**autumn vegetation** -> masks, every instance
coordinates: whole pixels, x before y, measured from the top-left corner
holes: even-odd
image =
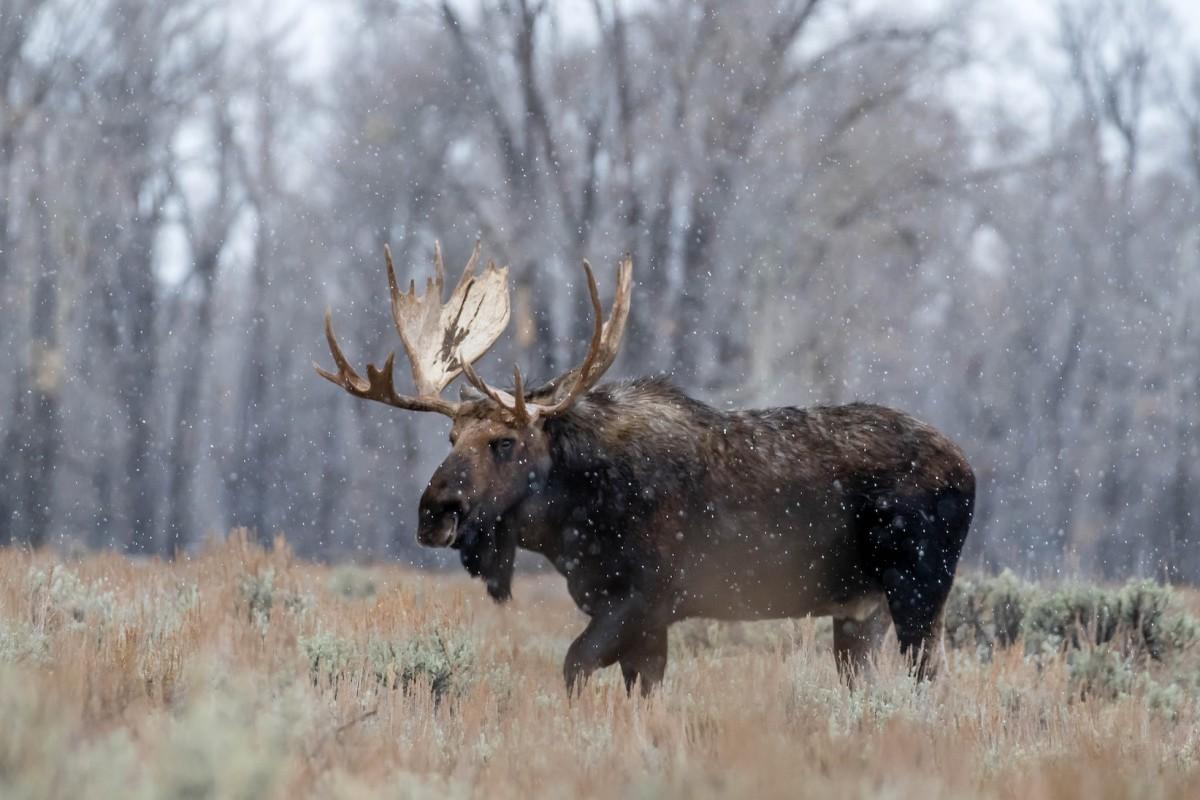
[[[1152,584],[1032,586],[1011,576],[960,579],[947,613],[946,660],[936,682],[915,684],[890,647],[860,687],[850,690],[836,676],[825,619],[728,625],[698,621],[672,629],[673,659],[663,689],[650,699],[628,698],[615,669],[600,673],[572,703],[561,685],[560,663],[579,617],[557,578],[520,576],[511,606],[499,609],[467,578],[380,566],[321,566],[296,559],[281,540],[269,551],[236,534],[174,564],[109,555],[5,550],[0,562],[0,796],[19,797],[618,797],[771,796],[939,798],[1191,797],[1200,775],[1200,631],[1197,595]]]

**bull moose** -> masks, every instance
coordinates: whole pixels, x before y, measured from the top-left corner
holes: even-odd
[[[338,372],[317,371],[353,395],[410,411],[435,411],[451,418],[450,453],[433,474],[420,500],[417,540],[425,546],[455,548],[469,573],[482,579],[497,602],[509,599],[517,547],[543,554],[566,579],[569,595],[590,620],[566,654],[563,672],[569,693],[597,669],[619,663],[629,691],[640,678],[643,693],[661,681],[668,660],[668,626],[689,616],[736,620],[831,615],[836,660],[844,675],[864,666],[892,621],[900,647],[919,677],[931,673],[943,609],[972,517],[975,477],[960,448],[933,428],[897,410],[861,403],[824,407],[721,411],[697,401],[659,377],[597,385],[618,354],[632,295],[632,260],[627,256],[619,263],[614,303],[605,321],[592,268],[583,262],[594,318],[593,333],[582,364],[535,388],[526,387],[518,367],[509,391],[483,381],[472,366],[502,334],[510,317],[507,270],[491,263],[477,276],[478,243],[460,280],[444,304],[442,251],[434,246],[435,275],[422,293],[399,289],[390,253],[385,251],[393,319],[410,364],[417,395],[398,395],[393,382],[394,353],[362,378],[349,364],[334,336],[328,311],[324,330]],[[461,373],[470,384],[459,401],[444,399],[441,391]]]

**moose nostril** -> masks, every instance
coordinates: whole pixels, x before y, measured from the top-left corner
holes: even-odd
[[[452,498],[443,501],[439,510],[441,517],[452,513],[456,515],[461,519],[465,514],[465,506],[461,499],[456,498]]]
[[[440,498],[427,504],[422,503],[421,515],[424,520],[431,524],[451,514],[457,515],[460,520],[465,516],[465,505],[461,499],[452,496],[444,499]]]
[[[466,505],[456,497],[439,498],[431,497],[421,503],[417,536],[418,541],[423,544],[436,547],[453,546],[460,540],[460,528],[466,515]]]

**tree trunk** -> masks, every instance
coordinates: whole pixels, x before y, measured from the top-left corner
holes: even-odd
[[[266,530],[265,510],[267,461],[265,427],[268,421],[264,412],[267,400],[266,339],[268,333],[264,297],[266,290],[267,231],[264,225],[260,230],[252,276],[251,314],[246,362],[241,379],[241,415],[237,435],[238,444],[235,465],[237,472],[233,505],[234,523],[256,531],[263,545],[270,544],[270,532]]]
[[[51,222],[42,198],[35,198],[33,204],[39,223],[39,244],[40,266],[36,280],[31,311],[32,345],[30,351],[30,373],[33,379],[30,385],[31,413],[27,430],[26,462],[24,475],[28,520],[27,542],[33,547],[40,547],[46,540],[52,520],[52,505],[55,471],[62,441],[60,399],[64,365],[58,337],[59,273],[50,237]]]
[[[113,510],[117,501],[117,491],[113,471],[101,465],[92,471],[92,486],[95,496],[95,506],[92,511],[88,545],[95,549],[107,549],[115,546],[113,534]],[[102,438],[98,448],[100,452],[109,453],[115,452],[117,448],[111,431],[106,430],[102,434]]]
[[[275,69],[268,53],[264,53],[259,69],[256,116],[259,127],[257,150],[251,171],[243,161],[246,183],[255,207],[257,227],[251,270],[248,341],[240,383],[240,413],[234,457],[231,505],[234,524],[254,529],[263,545],[270,545],[271,532],[267,530],[266,508],[267,482],[267,372],[269,327],[267,317],[267,293],[270,287],[269,259],[275,256],[273,230],[274,223],[272,202],[277,196],[273,147],[276,140],[276,121],[273,110],[272,81]]]
[[[341,412],[341,397],[334,396],[337,401],[326,400],[322,415],[322,428],[328,448],[321,462],[322,468],[318,486],[315,522],[317,538],[317,553],[324,558],[330,558],[336,555],[334,547],[335,522],[338,504],[343,495],[347,482],[346,472],[343,468],[343,461],[336,455],[337,451],[333,446],[339,417]]]
[[[11,267],[10,217],[11,211],[10,196],[12,188],[12,165],[15,159],[16,145],[15,130],[9,125],[0,126],[0,287],[9,279]]]
[[[22,460],[19,436],[23,427],[24,407],[23,399],[24,371],[18,360],[18,365],[12,377],[14,391],[11,410],[6,414],[8,427],[4,432],[3,443],[0,447],[0,543],[18,541],[17,521],[23,518],[21,484]],[[7,321],[13,319],[9,309],[13,292],[9,284],[11,263],[10,220],[11,167],[15,154],[15,131],[11,125],[0,126],[0,312]]]
[[[122,310],[128,330],[125,351],[118,360],[119,370],[118,396],[127,415],[129,434],[125,462],[126,499],[129,517],[130,532],[126,547],[128,553],[145,554],[153,551],[158,502],[153,465],[154,430],[151,420],[157,361],[155,326],[157,315],[157,299],[153,266],[153,239],[156,233],[157,217],[135,219],[129,250],[119,268],[126,297]]]
[[[674,363],[677,377],[683,384],[708,386],[708,377],[716,374],[715,365],[704,362],[709,361],[706,344],[712,337],[705,334],[710,326],[727,324],[724,318],[715,321],[709,314],[709,297],[714,274],[713,256],[714,242],[729,192],[728,169],[723,165],[718,165],[709,184],[698,189],[692,196],[683,254],[685,275],[680,305],[679,326],[676,331]]]
[[[197,268],[202,287],[197,309],[196,329],[185,348],[182,361],[182,369],[178,372],[179,384],[175,400],[174,417],[174,436],[168,461],[168,485],[166,495],[169,506],[162,553],[165,558],[172,559],[185,550],[192,540],[193,528],[191,521],[193,488],[192,483],[196,460],[197,418],[202,383],[211,349],[212,328],[213,275],[217,258],[215,253],[205,253],[202,257],[207,262]]]
[[[23,540],[21,530],[26,516],[21,477],[24,470],[24,449],[22,445],[21,432],[26,424],[25,397],[25,369],[19,364],[13,376],[15,387],[14,397],[0,453],[0,543],[17,544]]]

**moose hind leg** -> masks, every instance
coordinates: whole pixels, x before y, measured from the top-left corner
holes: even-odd
[[[881,600],[877,607],[868,615],[860,619],[849,617],[834,617],[833,622],[833,637],[834,653],[839,674],[852,688],[857,677],[870,666],[870,661],[886,634],[890,621],[887,604]]]
[[[632,693],[634,686],[640,676],[642,696],[648,696],[663,679],[668,658],[668,640],[666,628],[651,628],[638,633],[625,647],[619,658],[627,693]]]
[[[868,532],[868,554],[884,589],[902,653],[908,656],[919,679],[931,677],[935,669],[935,660],[940,644],[942,610],[950,591],[959,557],[971,519],[972,494],[945,488],[926,503],[908,502],[900,504],[892,515]]]

